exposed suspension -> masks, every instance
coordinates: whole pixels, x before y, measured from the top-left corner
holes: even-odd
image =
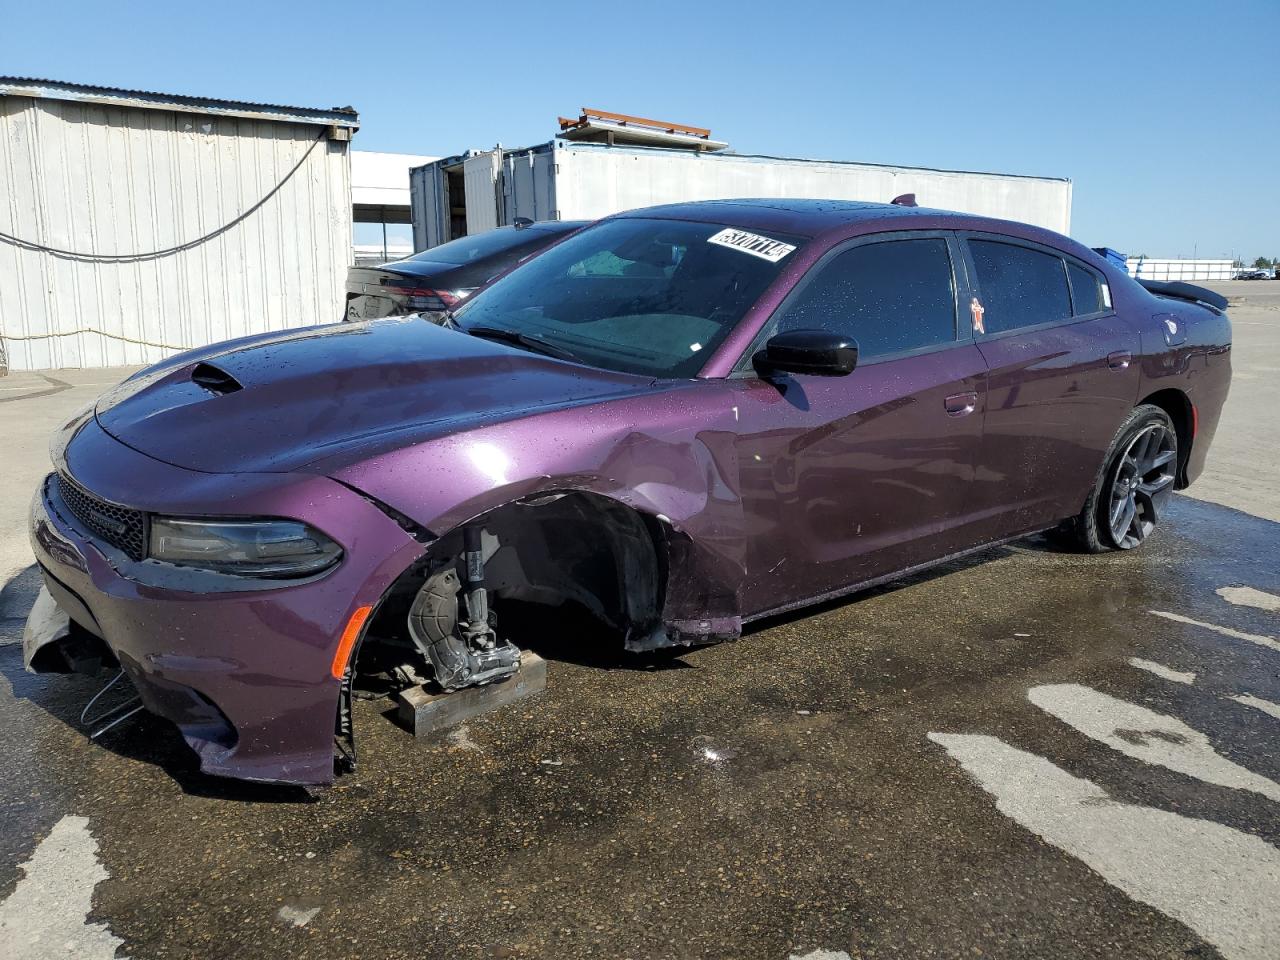
[[[461,567],[466,581],[464,586],[455,563],[439,569],[428,578],[414,599],[408,618],[409,632],[415,644],[433,668],[436,682],[443,690],[450,691],[502,680],[518,672],[521,652],[512,644],[497,637],[485,585],[485,560],[481,527],[472,525],[464,529]],[[465,589],[461,607],[457,597]]]

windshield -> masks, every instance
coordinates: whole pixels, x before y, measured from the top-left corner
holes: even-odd
[[[454,265],[464,265],[523,245],[532,250],[551,242],[559,231],[537,228],[519,229],[508,227],[456,239],[432,248],[408,258],[409,261],[424,261]]]
[[[766,237],[722,225],[670,220],[627,218],[601,222],[568,239],[494,283],[459,310],[455,323],[464,330],[512,332],[545,344],[584,363],[618,371],[663,377],[692,377],[772,281],[802,239],[774,234]]]

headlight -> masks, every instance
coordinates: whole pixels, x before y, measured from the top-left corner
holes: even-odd
[[[151,558],[178,565],[237,575],[277,578],[302,577],[317,573],[335,564],[341,556],[341,548],[327,536],[309,525],[298,521],[273,519],[223,521],[152,517],[148,553]]]

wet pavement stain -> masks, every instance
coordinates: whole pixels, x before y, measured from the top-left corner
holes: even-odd
[[[930,732],[994,737],[1099,787],[1111,800],[1212,822],[1280,844],[1280,803],[1143,762],[1082,734],[1028,702],[1029,689],[1075,683],[1178,720],[1204,734],[1221,757],[1262,777],[1280,781],[1277,719],[1230,696],[1280,702],[1280,656],[1262,645],[1148,613],[1157,609],[1254,636],[1280,634],[1274,611],[1229,602],[1215,592],[1227,585],[1280,594],[1280,525],[1209,504],[1178,498],[1158,536],[1141,551],[1096,557],[1056,553],[1037,537],[800,615],[770,621],[733,644],[692,651],[665,665],[623,660],[550,642],[547,693],[469,722],[462,736],[418,743],[386,717],[387,702],[357,702],[360,769],[322,796],[202,778],[173,728],[146,718],[89,744],[74,719],[98,684],[81,678],[28,676],[15,643],[0,646],[0,900],[9,895],[38,840],[68,812],[87,817],[109,877],[97,886],[90,921],[107,921],[130,957],[786,957],[819,949],[861,957],[1214,957],[1217,951],[1180,922],[1120,891],[1087,866],[999,812],[992,798],[927,737]],[[1129,665],[1133,657],[1197,675],[1193,684],[1175,683]],[[304,925],[281,919],[315,911]]]

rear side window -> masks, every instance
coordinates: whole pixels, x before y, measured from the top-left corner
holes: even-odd
[[[860,359],[955,342],[955,303],[952,266],[946,240],[939,238],[879,242],[858,246],[835,256],[784,308],[777,330],[820,329],[854,337],[858,342]]]
[[[1074,311],[1077,316],[1100,312],[1107,308],[1101,283],[1095,274],[1081,266],[1067,261],[1067,265]]]
[[[970,239],[968,245],[976,270],[984,309],[983,318],[986,333],[992,334],[1069,318],[1072,314],[1064,262],[1060,257],[1022,246],[994,241]]]

